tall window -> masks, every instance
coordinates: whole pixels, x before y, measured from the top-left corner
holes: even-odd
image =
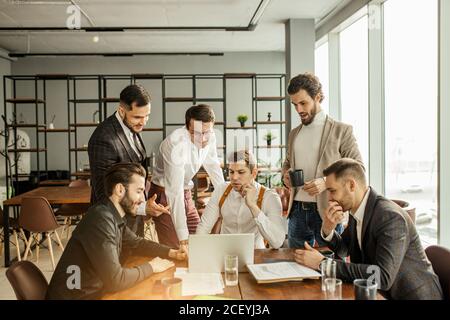
[[[321,104],[323,110],[328,114],[329,112],[329,61],[328,46],[328,42],[325,42],[315,49],[315,74],[319,79],[322,85],[322,90],[325,96],[325,98]]]
[[[368,23],[367,14],[345,29],[340,34],[340,47],[341,105],[341,117],[342,121],[353,126],[353,133],[356,139],[366,167],[369,167],[368,159],[369,161],[368,152],[369,148],[368,131],[369,126],[368,117]]]
[[[437,243],[437,141],[438,45],[438,12],[436,0],[388,0],[384,4],[385,92],[385,149],[386,159],[385,188],[387,197],[406,200],[416,209],[416,225],[424,245]]]

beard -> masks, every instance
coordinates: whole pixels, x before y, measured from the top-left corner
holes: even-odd
[[[314,106],[310,113],[308,113],[308,117],[307,118],[303,120],[304,119],[300,116],[300,117],[302,124],[306,126],[312,123],[314,119],[317,112],[317,104],[318,103],[314,102]],[[300,113],[298,114],[300,115]]]
[[[136,131],[133,126],[128,120],[127,116],[125,113],[123,120],[123,122],[127,128],[128,127],[131,131],[131,132],[135,133],[139,133],[141,131]]]
[[[138,208],[134,209],[135,202],[132,201],[129,196],[128,190],[127,189],[126,193],[122,199],[119,203],[122,208],[127,215],[136,216],[137,212],[137,209]]]

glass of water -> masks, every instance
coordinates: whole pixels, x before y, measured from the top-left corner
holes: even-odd
[[[226,255],[224,259],[225,278],[225,282],[226,286],[236,286],[238,283],[238,256],[236,255]]]
[[[342,300],[342,282],[340,279],[332,278],[329,278],[325,279],[325,286],[326,290],[325,291],[327,300]]]
[[[321,287],[322,291],[326,290],[325,284],[325,280],[329,278],[334,279],[336,278],[336,262],[331,259],[327,258],[321,262],[320,266],[322,282],[322,286]]]

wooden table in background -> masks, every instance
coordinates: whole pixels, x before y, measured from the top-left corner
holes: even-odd
[[[86,205],[90,204],[90,199],[91,189],[89,186],[81,187],[56,186],[52,187],[40,187],[9,199],[3,202],[3,211],[4,239],[9,239],[9,208],[13,206],[20,207],[23,197],[41,196],[46,198],[51,205],[76,204],[81,204]],[[4,241],[4,251],[5,267],[10,266],[10,250],[9,241]]]
[[[238,286],[228,287],[223,288],[225,293],[217,296],[242,300],[325,300],[325,295],[321,290],[321,279],[298,281],[300,282],[283,282],[267,284],[258,284],[250,273],[239,273],[239,282]],[[176,268],[174,267],[164,272],[154,275],[131,288],[115,293],[105,295],[102,299],[113,300],[121,300],[125,299],[142,300],[159,300],[163,299],[163,288],[159,285],[159,280],[166,277],[173,277]],[[293,260],[293,249],[281,249],[277,250],[267,249],[257,249],[255,252],[255,263],[274,262],[274,260]],[[342,292],[342,300],[354,300],[353,285],[349,283],[343,283]],[[138,259],[128,266],[136,265],[142,263],[147,260],[142,259]],[[177,267],[187,267],[187,262],[176,262]],[[378,295],[378,299],[383,299],[382,295]],[[186,297],[187,300],[193,297]]]

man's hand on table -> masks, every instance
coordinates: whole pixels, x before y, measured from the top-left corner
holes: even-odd
[[[169,256],[170,258],[183,261],[183,260],[187,260],[188,256],[188,253],[182,250],[180,246],[180,249],[176,250],[174,249],[170,249],[169,252]]]
[[[186,260],[187,258],[189,253],[188,246],[188,240],[182,240],[181,242],[180,240],[179,246],[179,250],[185,254],[186,256]]]
[[[306,242],[305,243],[305,249],[299,249],[295,250],[294,257],[295,261],[300,264],[315,270],[319,270],[321,261],[325,258],[319,251],[313,248]]]

